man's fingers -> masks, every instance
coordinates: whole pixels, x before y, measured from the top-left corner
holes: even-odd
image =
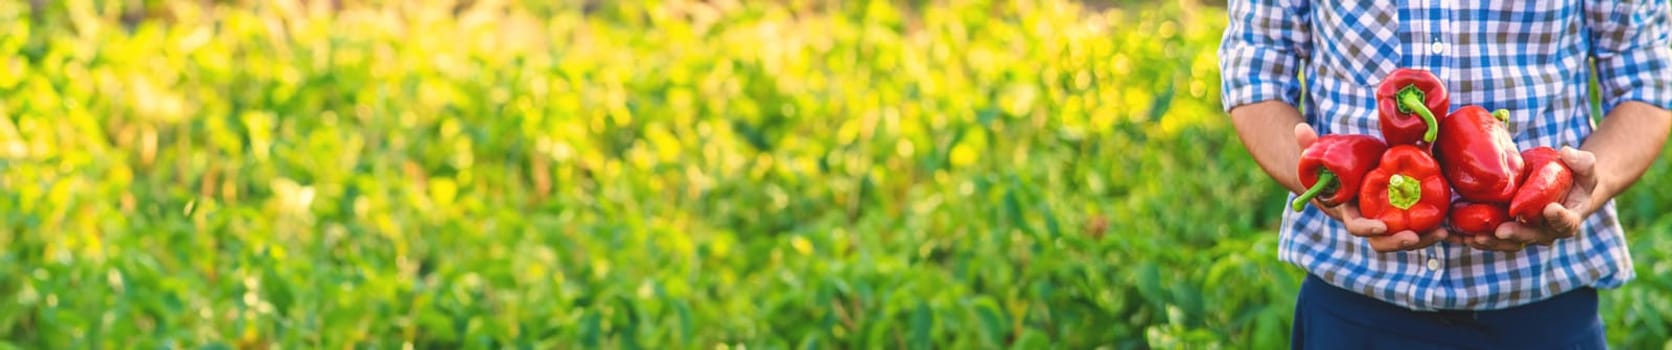
[[[1373,249],[1379,252],[1392,252],[1414,248],[1419,246],[1421,239],[1415,232],[1407,230],[1388,235],[1367,237]]]
[[[1508,252],[1512,252],[1524,250],[1525,246],[1523,243],[1507,240],[1498,239],[1489,235],[1472,236],[1468,241],[1468,245],[1477,249],[1486,250]]]
[[[1408,230],[1398,232],[1391,235],[1369,237],[1372,248],[1380,252],[1389,252],[1405,250],[1412,250],[1427,247],[1447,239],[1450,235],[1445,229],[1437,229],[1427,233],[1421,234]]]
[[[1363,217],[1356,205],[1343,205],[1339,207],[1340,209],[1341,219],[1346,226],[1349,233],[1359,236],[1373,237],[1377,236],[1381,236],[1386,233],[1386,225],[1380,221]]]
[[[1434,230],[1420,236],[1422,240],[1419,243],[1419,247],[1424,247],[1432,245],[1444,240],[1447,240],[1452,237],[1448,230],[1441,228],[1436,228]]]
[[[1497,232],[1469,237],[1468,245],[1477,249],[1494,251],[1509,252],[1521,251],[1526,249],[1526,244],[1512,240],[1501,239],[1497,236],[1498,232],[1523,230],[1528,227],[1512,221],[1500,224],[1497,228]],[[1512,232],[1511,236],[1517,235]]]
[[[1386,231],[1386,225],[1376,220],[1359,217],[1344,217],[1343,220],[1346,224],[1349,233],[1359,236],[1372,237],[1385,235]]]
[[[1448,236],[1443,240],[1449,243],[1461,245],[1469,245],[1473,237],[1459,234],[1453,234]]]
[[[1318,139],[1316,132],[1306,123],[1298,123],[1294,129],[1295,137],[1298,146],[1303,151]]]
[[[1508,241],[1520,244],[1530,244],[1538,242],[1543,238],[1539,229],[1533,226],[1525,225],[1519,222],[1507,222],[1499,226],[1493,235],[1496,239]]]
[[[1589,195],[1584,189],[1581,189],[1576,186],[1575,188],[1571,190],[1564,201],[1560,202],[1563,208],[1569,211],[1577,213],[1581,211],[1581,208],[1586,208],[1591,205]]]
[[[1593,153],[1576,149],[1565,145],[1559,152],[1561,160],[1572,172],[1576,180],[1593,178],[1595,170],[1596,159]]]
[[[1315,198],[1311,203],[1319,208],[1323,213],[1343,223],[1351,234],[1358,236],[1374,236],[1381,235],[1386,231],[1385,225],[1379,221],[1363,217],[1355,203],[1347,203],[1335,205],[1330,205]]]
[[[1566,209],[1562,205],[1555,203],[1551,203],[1545,207],[1543,213],[1545,218],[1546,226],[1556,237],[1552,238],[1565,238],[1573,236],[1577,231],[1581,223],[1581,219],[1577,213],[1571,210]]]

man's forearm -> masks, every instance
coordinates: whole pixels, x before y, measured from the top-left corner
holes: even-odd
[[[1295,140],[1295,126],[1305,121],[1297,109],[1280,101],[1266,101],[1237,107],[1229,111],[1239,137],[1252,156],[1265,172],[1280,184],[1291,191],[1297,193],[1306,191],[1295,174],[1301,150]]]
[[[1595,170],[1598,182],[1593,198],[1598,199],[1598,207],[1602,201],[1615,197],[1636,182],[1646,170],[1659,156],[1667,139],[1668,131],[1672,126],[1672,112],[1647,104],[1633,101],[1622,103],[1615,107],[1583,144],[1580,149],[1594,153],[1596,160]],[[1587,208],[1593,211],[1598,208]]]

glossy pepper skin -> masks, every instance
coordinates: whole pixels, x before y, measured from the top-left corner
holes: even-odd
[[[1388,74],[1378,86],[1376,92],[1377,109],[1381,131],[1388,145],[1399,145],[1406,144],[1424,146],[1431,145],[1437,137],[1440,122],[1448,113],[1450,106],[1449,94],[1441,80],[1430,71],[1410,68],[1400,68]]]
[[[1503,204],[1474,203],[1466,202],[1458,202],[1453,205],[1449,218],[1451,226],[1459,233],[1466,235],[1489,235],[1494,233],[1499,225],[1512,220]]]
[[[1571,170],[1559,158],[1559,152],[1551,147],[1540,146],[1523,151],[1522,156],[1527,162],[1527,171],[1524,181],[1509,205],[1509,212],[1517,221],[1538,224],[1544,221],[1543,209],[1551,203],[1559,203],[1565,200],[1572,187],[1574,179]]]
[[[1501,110],[1492,114],[1480,106],[1470,105],[1459,109],[1443,121],[1434,151],[1446,177],[1459,195],[1467,201],[1481,203],[1508,203],[1515,195],[1526,164],[1512,141],[1507,129],[1508,110]]]
[[[1363,176],[1376,166],[1387,147],[1381,140],[1365,135],[1341,134],[1323,135],[1302,152],[1297,173],[1302,185],[1310,188],[1290,203],[1294,211],[1300,211],[1311,198],[1317,198],[1326,205],[1335,205],[1348,202],[1357,196],[1357,190],[1362,183]]]
[[[1382,157],[1378,167],[1366,175],[1358,200],[1361,212],[1365,217],[1382,221],[1390,234],[1406,230],[1425,232],[1438,227],[1446,218],[1449,209],[1451,192],[1437,162],[1422,149],[1411,145],[1398,145],[1390,148]]]

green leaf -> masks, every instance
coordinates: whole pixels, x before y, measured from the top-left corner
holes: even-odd
[[[1047,237],[1053,239],[1061,236],[1060,228],[1055,214],[1052,210],[1050,205],[1041,203],[1040,208],[1042,213],[1041,214],[1045,221]]]
[[[626,319],[619,322],[620,326],[619,330],[612,332],[618,335],[624,349],[638,349],[641,347],[638,340],[639,332],[641,325],[641,320],[639,306],[630,299],[624,295],[616,296],[617,308],[617,317]]]
[[[895,336],[899,330],[894,327],[894,322],[889,318],[882,318],[870,326],[866,333],[866,343],[865,348],[880,348],[899,347],[895,341]]]
[[[1034,232],[1025,220],[1021,205],[1017,195],[1018,185],[1014,184],[1006,191],[1003,198],[1004,217],[1009,218],[1011,227],[1019,229],[1026,233],[1032,233]]]
[[[1284,331],[1290,327],[1284,327],[1282,319],[1285,314],[1278,312],[1274,309],[1270,311],[1261,313],[1257,320],[1256,330],[1253,334],[1254,338],[1253,344],[1255,348],[1282,348],[1287,346],[1290,340],[1286,336]]]
[[[426,337],[430,337],[443,342],[453,342],[458,340],[458,336],[452,320],[448,317],[437,310],[431,309],[427,309],[419,312],[420,333]]]
[[[583,346],[590,348],[597,348],[601,342],[601,316],[595,311],[586,311],[582,317],[579,330],[580,341]]]
[[[687,302],[683,300],[674,299],[671,303],[674,307],[679,320],[679,336],[677,344],[688,346],[695,342],[692,338],[692,333],[693,319],[690,308]]]
[[[820,349],[820,345],[821,339],[820,335],[816,333],[808,333],[803,339],[801,343],[798,347],[798,349],[805,350],[816,350]]]
[[[1151,122],[1159,122],[1166,113],[1173,105],[1173,99],[1177,89],[1174,82],[1177,79],[1169,79],[1167,86],[1159,91],[1152,102],[1151,107],[1147,116],[1147,120]]]
[[[983,298],[976,302],[976,310],[979,316],[983,332],[987,337],[987,345],[993,345],[1002,344],[1004,338],[1009,332],[1008,322],[1005,320],[997,306],[990,298]]]
[[[911,317],[911,341],[913,349],[927,349],[931,346],[930,337],[933,327],[934,316],[926,302],[919,301]]]
[[[992,122],[996,120],[1001,113],[996,106],[988,106],[977,111],[977,122],[983,127],[991,126]]]
[[[1147,262],[1140,265],[1137,270],[1136,280],[1138,289],[1145,297],[1153,302],[1165,302],[1159,298],[1166,294],[1160,286],[1160,268],[1154,263]]]
[[[1044,349],[1051,348],[1050,339],[1043,333],[1035,329],[1030,328],[1024,330],[1013,345],[1011,349]]]

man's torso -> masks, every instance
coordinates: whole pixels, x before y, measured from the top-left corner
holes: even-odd
[[[1342,133],[1379,135],[1373,92],[1381,77],[1399,67],[1428,69],[1446,82],[1453,110],[1469,104],[1511,111],[1509,130],[1518,148],[1577,146],[1595,129],[1588,94],[1590,74],[1585,12],[1578,1],[1467,2],[1430,0],[1407,2],[1312,2],[1306,24],[1312,40],[1305,69],[1304,111],[1307,122],[1324,134]],[[1517,253],[1490,252],[1444,242],[1422,250],[1384,254],[1373,251],[1365,240],[1349,235],[1339,223],[1311,207],[1300,213],[1284,213],[1281,256],[1338,286],[1413,309],[1499,309],[1537,301],[1581,286],[1615,287],[1634,277],[1612,201],[1585,222],[1582,234],[1549,247],[1534,246]]]

